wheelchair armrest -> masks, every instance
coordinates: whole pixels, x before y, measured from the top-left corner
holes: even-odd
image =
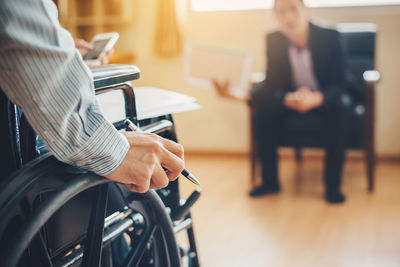
[[[199,198],[201,193],[201,189],[199,188],[196,189],[196,190],[191,193],[187,200],[183,201],[183,202],[179,207],[179,208],[173,211],[171,215],[171,219],[174,221],[182,219],[190,212],[190,209],[195,203]]]
[[[91,70],[93,75],[94,85],[96,89],[116,84],[119,84],[133,80],[139,79],[140,75],[140,70],[136,66],[132,65],[123,65],[115,64],[117,65],[110,64],[112,65],[108,65],[92,67]]]
[[[141,127],[141,130],[146,133],[154,133],[156,134],[173,129],[173,124],[170,120],[166,120],[164,119],[162,120],[157,122]]]
[[[125,111],[126,117],[130,118],[136,122],[136,108],[135,97],[133,89],[129,81],[139,79],[140,75],[140,70],[136,66],[132,65],[105,65],[91,68],[91,72],[92,71],[95,89],[95,93],[99,94],[115,90],[122,90],[124,96],[125,106]],[[119,129],[123,127],[123,121],[117,122],[113,124]]]

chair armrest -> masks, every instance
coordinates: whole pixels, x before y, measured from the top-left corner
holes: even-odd
[[[93,75],[94,85],[95,89],[112,85],[119,84],[129,81],[139,79],[140,75],[140,70],[136,66],[132,65],[106,65],[102,66],[92,67],[91,70]]]
[[[366,83],[375,83],[379,81],[381,76],[379,72],[375,70],[368,70],[363,73],[363,78]]]
[[[136,122],[137,118],[136,113],[136,108],[135,97],[132,85],[128,82],[134,80],[139,79],[140,75],[140,70],[136,66],[132,65],[105,65],[91,68],[93,76],[95,91],[96,94],[100,94],[116,90],[122,90],[124,98],[125,104],[125,111],[126,117]],[[122,120],[113,124],[118,129],[125,127]]]
[[[132,85],[128,82],[124,82],[124,83],[109,85],[111,86],[102,87],[95,90],[96,95],[105,93],[113,91],[121,90],[124,98],[125,106],[125,117],[131,119],[134,123],[138,123],[137,122],[136,101],[134,91]],[[119,129],[125,128],[124,121],[124,119],[113,123],[116,128]]]
[[[252,87],[265,81],[266,79],[266,73],[264,72],[253,72],[252,74],[251,72],[250,80],[250,84]]]
[[[374,153],[374,147],[375,125],[375,85],[380,79],[380,73],[375,70],[370,70],[363,73],[363,77],[365,84],[366,95],[365,104],[365,147],[366,151],[369,151],[370,156],[373,157]]]

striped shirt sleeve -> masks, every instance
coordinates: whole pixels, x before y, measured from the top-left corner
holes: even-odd
[[[20,106],[31,125],[58,160],[95,172],[104,176],[114,171],[121,163],[129,149],[129,145],[125,137],[116,130],[111,123],[106,120],[95,97],[92,77],[79,52],[75,49],[74,42],[70,34],[60,26],[56,7],[51,0],[1,0],[0,7],[0,87],[14,103]]]

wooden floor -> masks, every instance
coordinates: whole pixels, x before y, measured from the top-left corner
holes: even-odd
[[[249,163],[246,157],[224,157],[186,156],[186,165],[202,182],[202,196],[192,211],[200,259],[203,267],[265,267],[269,266],[296,267],[323,267],[338,266],[359,267],[383,267],[400,266],[400,165],[395,163],[378,163],[376,171],[376,188],[374,193],[368,194],[366,188],[365,167],[362,161],[352,160],[346,162],[343,180],[343,190],[347,197],[346,203],[339,205],[328,205],[323,199],[323,187],[321,178],[323,163],[321,159],[307,159],[299,167],[292,158],[280,159],[280,172],[282,191],[279,195],[262,197],[258,199],[249,198],[247,194],[249,189]],[[182,180],[181,185],[183,195],[187,195],[195,187],[188,182]]]

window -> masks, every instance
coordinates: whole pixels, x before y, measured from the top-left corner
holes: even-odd
[[[272,8],[272,0],[191,0],[191,6],[194,11],[204,11],[227,10],[239,10],[260,9]]]
[[[194,11],[204,11],[227,10],[242,10],[261,9],[265,9],[272,8],[273,0],[191,0],[191,6]],[[360,6],[383,5],[396,5],[400,4],[400,0],[305,0],[306,4],[311,7],[324,7],[347,6]]]

